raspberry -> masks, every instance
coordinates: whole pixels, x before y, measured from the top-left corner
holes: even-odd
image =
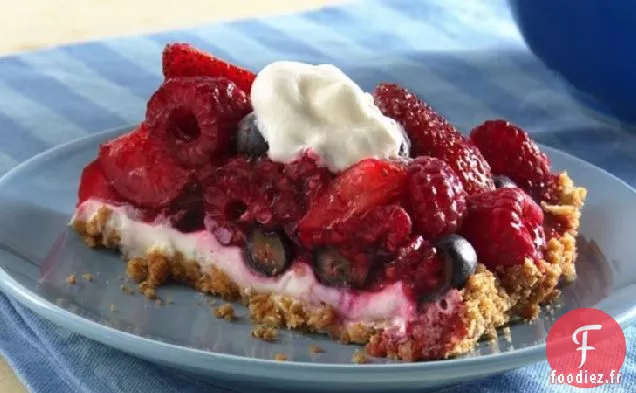
[[[165,207],[178,197],[186,186],[191,180],[190,172],[177,164],[166,151],[163,145],[149,135],[143,123],[139,128],[108,142],[100,147],[99,160],[106,176],[115,190],[126,199],[140,206],[152,209]]]
[[[93,198],[105,201],[114,202],[120,202],[123,198],[117,194],[117,193],[110,184],[98,159],[96,159],[87,165],[83,170],[81,176],[78,194],[78,200],[77,205],[89,199]]]
[[[550,160],[539,148],[526,132],[519,127],[504,120],[489,120],[471,130],[470,139],[480,150],[491,166],[493,174],[507,176],[537,200],[553,201],[555,192],[554,177],[551,173]]]
[[[199,183],[203,184],[207,184],[213,180],[214,182],[213,177],[216,171],[216,168],[223,165],[223,161],[219,160],[219,161],[212,164],[203,165],[197,168],[194,173]]]
[[[313,202],[322,192],[333,179],[336,176],[324,166],[319,166],[319,157],[308,152],[303,154],[299,157],[285,166],[285,173],[290,179],[298,184],[300,188],[300,192],[306,196],[305,201],[306,205],[310,206]]]
[[[494,183],[491,176],[491,170],[489,165],[476,147],[464,140],[460,143],[454,143],[446,144],[442,142],[437,146],[438,152],[434,156],[448,163],[460,180],[467,194],[471,195],[489,191],[494,189]]]
[[[284,172],[285,168],[283,164],[264,158],[255,161],[253,165],[253,182],[256,186],[257,194],[257,200],[266,206],[271,212],[273,223],[274,225],[285,226],[290,235],[295,233],[297,223],[305,213],[304,196],[298,191],[299,187]]]
[[[350,247],[365,248],[373,247],[377,251],[381,249],[393,253],[403,244],[408,241],[412,226],[411,219],[406,210],[397,205],[388,205],[374,208],[360,216],[354,216],[343,222],[338,223],[330,230],[317,233],[313,240],[313,245],[345,245]]]
[[[454,233],[460,225],[466,209],[465,193],[462,184],[448,164],[439,159],[428,157],[419,157],[409,164],[409,177],[407,183],[407,203],[412,214],[413,219],[417,231],[428,239],[434,240],[440,237]]]
[[[411,219],[406,210],[397,205],[389,205],[374,208],[366,213],[358,219],[352,219],[345,224],[346,230],[350,237],[352,242],[367,247],[373,245],[377,248],[383,248],[390,252],[395,252],[403,244],[408,240],[411,233],[412,225]]]
[[[239,121],[252,109],[245,93],[232,82],[224,78],[194,77],[196,78],[185,78],[167,79],[149,100],[146,116],[147,126],[153,136],[164,142],[173,157],[181,164],[188,167],[196,167],[209,162],[218,156],[230,153],[233,146],[232,141]]]
[[[391,262],[376,266],[368,289],[373,291],[382,289],[388,285],[392,284],[399,280],[403,282],[404,292],[410,297],[419,301],[429,300],[449,288],[448,280],[445,270],[444,262],[441,257],[437,255],[437,251],[433,244],[418,236],[410,239],[408,243],[404,243],[400,249],[394,254],[394,258]]]
[[[295,236],[296,224],[305,212],[303,197],[297,192],[297,187],[289,178],[284,175],[284,165],[265,158],[253,162],[243,157],[237,157],[230,160],[223,166],[216,168],[210,178],[210,182],[205,185],[204,198],[206,217],[205,221],[207,229],[216,234],[220,241],[225,244],[243,244],[245,230],[254,225],[258,225],[271,230],[284,228],[290,236]]]
[[[204,195],[205,213],[205,227],[214,234],[222,244],[241,244],[244,240],[244,235],[238,224],[253,201],[256,192],[251,182],[252,174],[250,161],[238,158],[228,162],[225,166],[217,168],[211,178],[211,183],[205,185]]]
[[[409,245],[402,248],[399,252],[397,257],[393,263],[395,268],[395,277],[402,280],[405,285],[405,290],[409,296],[419,300],[428,299],[434,296],[440,290],[447,287],[446,279],[444,271],[444,264],[441,258],[437,255],[435,247],[421,237],[416,237]]]
[[[470,196],[467,200],[469,206],[460,232],[474,247],[478,255],[480,262],[491,268],[508,265],[522,264],[527,257],[538,261],[542,256],[542,249],[545,244],[545,237],[542,225],[544,220],[542,209],[525,192],[518,188],[504,188],[477,195]]]
[[[400,164],[386,161],[371,159],[367,159],[359,162],[341,173],[319,196],[314,202],[299,223],[299,236],[304,245],[311,248],[314,244],[319,243],[324,233],[332,230],[337,225],[347,221],[351,218],[363,214],[372,208],[392,203],[400,199],[403,193],[406,176],[406,168]]]
[[[165,78],[206,76],[207,77],[223,77],[229,79],[234,83],[243,91],[249,95],[251,91],[251,86],[256,76],[255,74],[249,71],[228,63],[224,61],[185,43],[174,43],[166,45],[162,54],[162,70]]]
[[[406,89],[394,84],[379,84],[373,93],[376,104],[385,116],[392,118],[399,122],[406,131],[411,141],[411,157],[425,155],[441,159],[447,162],[462,182],[465,191],[469,194],[474,194],[494,189],[489,165],[478,150],[469,143],[451,123]]]

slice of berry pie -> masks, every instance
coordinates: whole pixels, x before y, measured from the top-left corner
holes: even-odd
[[[370,355],[414,361],[446,358],[473,350],[480,337],[491,337],[512,318],[535,318],[541,305],[559,296],[558,284],[575,279],[575,240],[586,189],[576,187],[566,173],[552,173],[549,160],[522,129],[504,120],[485,121],[464,138],[452,124],[404,87],[382,83],[369,95],[335,66],[274,62],[256,74],[227,63],[185,44],[170,44],[163,52],[164,82],[150,98],[145,120],[134,130],[102,145],[97,158],[83,169],[76,210],[71,222],[89,246],[117,248],[128,261],[128,274],[150,298],[163,283],[175,282],[248,305],[253,323],[326,333],[344,342],[365,344]]]

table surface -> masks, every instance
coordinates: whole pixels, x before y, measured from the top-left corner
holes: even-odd
[[[106,37],[133,34],[146,33],[226,20],[262,15],[299,11],[339,2],[339,0],[190,0],[163,0],[160,7],[155,0],[116,0],[102,1],[66,0],[64,7],[59,7],[58,2],[46,0],[23,0],[5,8],[0,15],[0,55],[41,48],[49,46]],[[18,380],[4,359],[0,358],[0,393],[24,393],[27,391]]]

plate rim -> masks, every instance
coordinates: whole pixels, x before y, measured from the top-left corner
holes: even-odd
[[[181,360],[173,365],[226,373],[231,372],[258,378],[260,369],[273,369],[278,373],[284,373],[287,380],[304,381],[309,379],[293,372],[310,372],[314,381],[327,373],[333,382],[346,382],[346,380],[332,380],[337,376],[345,375],[350,382],[352,374],[363,374],[369,383],[386,380],[387,374],[392,376],[391,380],[427,382],[440,380],[440,375],[433,372],[453,370],[456,377],[469,377],[482,374],[481,369],[503,371],[545,360],[545,342],[511,351],[476,357],[409,363],[377,364],[334,364],[296,361],[280,362],[273,359],[254,358],[240,355],[208,351],[169,343],[119,330],[82,317],[43,299],[17,282],[0,265],[0,291],[40,316],[76,333],[122,351],[164,364],[168,360],[160,355],[169,351]],[[69,141],[42,152],[18,164],[0,177],[0,189],[26,168],[37,165],[42,161],[62,154],[66,151],[93,140],[101,139],[108,135],[115,135],[132,130],[136,125],[127,125],[89,134]],[[587,168],[598,170],[627,189],[636,197],[636,190],[623,180],[609,172],[569,153],[546,145],[539,146],[547,152],[561,154]],[[636,302],[614,317],[624,330],[636,318]],[[272,375],[271,379],[280,379]],[[432,373],[421,373],[428,370]],[[405,380],[406,375],[412,377]]]

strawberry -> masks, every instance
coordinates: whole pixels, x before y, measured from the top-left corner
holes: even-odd
[[[395,84],[379,84],[373,93],[375,102],[385,116],[395,119],[405,129],[411,142],[411,157],[425,155],[441,159],[448,163],[460,180],[467,194],[475,194],[494,189],[490,167],[477,148],[473,146],[461,135],[459,131],[442,116],[408,90]]]
[[[306,214],[299,222],[299,236],[306,245],[312,245],[316,239],[322,238],[321,233],[330,230],[337,224],[345,222],[352,217],[360,215],[374,207],[388,204],[400,198],[403,193],[407,172],[405,167],[397,163],[372,159],[365,159],[344,171],[319,195]]]
[[[160,208],[166,206],[180,195],[190,179],[190,172],[177,164],[159,141],[149,136],[146,128],[142,123],[140,127],[101,146],[99,153],[99,160],[106,176],[110,181],[113,187],[125,198],[143,207],[150,208]]]
[[[111,186],[99,161],[97,159],[89,163],[83,170],[80,179],[80,185],[78,193],[78,204],[79,204],[91,198],[106,201],[116,202],[122,199]]]
[[[235,83],[238,87],[249,95],[251,91],[251,87],[256,75],[250,71],[229,63],[213,56],[186,43],[174,43],[166,45],[162,54],[162,70],[165,78],[202,76],[215,77],[224,77]]]

